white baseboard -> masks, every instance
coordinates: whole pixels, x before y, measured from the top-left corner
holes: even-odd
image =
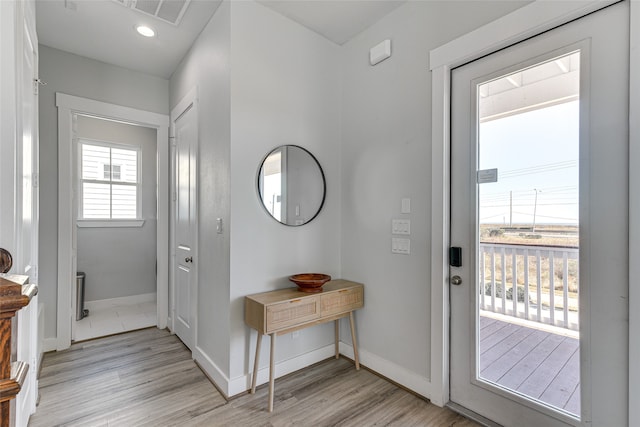
[[[432,387],[429,379],[416,373],[367,351],[359,348],[359,358],[361,364],[381,375],[430,400]],[[350,358],[354,358],[353,346],[340,341],[339,347],[340,353]]]
[[[275,366],[275,377],[278,378],[306,367],[326,359],[334,355],[335,350],[335,346],[332,344],[278,363]],[[231,380],[229,384],[229,396],[233,396],[244,392],[251,388],[252,373],[237,377]],[[263,384],[269,382],[269,366],[258,369],[257,385]]]
[[[193,354],[196,361],[213,381],[226,397],[231,397],[245,392],[250,389],[251,385],[252,373],[240,376],[230,380],[204,352],[196,346],[196,348]],[[276,378],[286,375],[333,356],[335,349],[333,344],[328,346],[315,350],[281,362],[277,363],[275,367],[275,374]],[[267,383],[269,379],[269,367],[263,367],[258,372],[257,385]]]
[[[156,301],[156,292],[151,293],[122,297],[90,301],[86,301],[84,305],[85,308],[90,310],[96,310],[109,308],[115,306],[130,305],[148,302]]]
[[[225,398],[229,396],[229,379],[217,365],[213,361],[209,356],[196,345],[192,354],[194,359],[206,373],[216,386],[224,395]]]
[[[57,339],[58,338],[55,337],[51,338],[45,338],[43,341],[43,345],[42,349],[44,353],[54,351],[58,350],[57,349]]]
[[[37,363],[36,372],[39,372],[39,369],[42,363],[43,356],[45,351],[44,346],[44,341],[45,309],[44,304],[39,302],[38,306],[37,319],[37,324],[38,328],[37,335]]]

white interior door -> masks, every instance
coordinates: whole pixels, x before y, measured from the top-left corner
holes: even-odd
[[[192,350],[195,342],[196,295],[196,267],[197,263],[196,252],[196,224],[197,218],[196,165],[198,141],[197,136],[197,112],[192,102],[173,122],[175,141],[175,206],[174,229],[174,304],[173,309],[175,334]]]
[[[461,248],[461,265],[450,267],[451,286],[450,357],[450,401],[506,426],[601,425],[625,425],[627,412],[628,216],[628,4],[620,3],[453,70],[452,75],[451,161],[451,246]]]
[[[16,272],[29,276],[30,283],[38,284],[38,151],[38,55],[37,38],[35,30],[35,6],[31,1],[19,4],[18,15],[19,28],[17,34],[18,77],[19,85],[16,108],[18,128],[17,135],[16,177],[17,181],[15,197],[17,222],[16,233],[17,237]],[[18,313],[18,335],[17,358],[28,363],[29,367],[22,389],[16,400],[16,426],[26,426],[31,414],[35,412],[38,392],[37,370],[38,350],[38,324],[37,320],[38,302],[37,297]]]

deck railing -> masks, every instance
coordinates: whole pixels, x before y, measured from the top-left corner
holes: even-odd
[[[528,246],[522,245],[481,243],[479,247],[479,283],[482,284],[479,294],[480,309],[578,331],[579,324],[578,317],[578,248],[570,247]]]

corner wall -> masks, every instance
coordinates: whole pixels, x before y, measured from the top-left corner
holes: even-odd
[[[214,15],[170,79],[170,106],[172,110],[192,88],[197,87],[198,107],[198,134],[199,142],[198,165],[198,202],[199,232],[197,258],[198,266],[196,338],[194,357],[222,389],[227,394],[226,384],[229,376],[229,302],[230,228],[230,131],[230,22],[231,4],[225,1],[221,3]],[[223,234],[216,233],[216,218],[222,218]]]
[[[339,235],[340,231],[340,80],[339,47],[318,35],[254,2],[223,2],[214,16],[170,80],[170,105],[174,107],[191,88],[198,87],[199,111],[199,256],[198,313],[195,357],[228,396],[243,392],[248,388],[255,345],[255,333],[244,324],[244,295],[292,286],[287,277],[298,272],[317,271],[340,277]],[[276,222],[266,214],[260,204],[256,189],[257,172],[264,155],[281,144],[296,144],[305,147],[317,157],[327,177],[327,196],[323,210],[311,223],[302,227],[287,227]],[[288,336],[281,337],[276,356],[277,362],[288,362],[279,367],[279,376],[288,369],[296,369],[325,358],[324,347],[332,343],[332,330],[327,326],[302,332],[295,342]],[[216,218],[223,218],[223,234],[216,234]],[[260,368],[268,367],[268,352],[263,352]]]

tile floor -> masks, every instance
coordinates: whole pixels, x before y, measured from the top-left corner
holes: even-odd
[[[90,310],[89,315],[79,321],[75,322],[75,341],[81,341],[114,334],[145,328],[156,325],[156,301],[150,301],[141,303],[112,305],[107,307]]]

